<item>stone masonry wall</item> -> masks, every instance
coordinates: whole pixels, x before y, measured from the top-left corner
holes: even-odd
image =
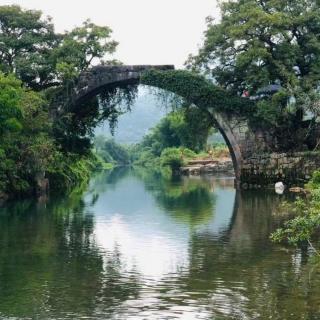
[[[312,173],[316,170],[320,170],[320,152],[276,152],[274,148],[276,142],[270,133],[258,128],[251,129],[247,119],[239,117],[229,117],[227,120],[223,118],[224,127],[224,131],[228,133],[227,135],[233,138],[232,148],[235,153],[240,152],[237,156],[238,168],[238,174],[236,171],[237,185],[243,188],[259,188],[263,186],[273,185],[280,180],[288,186],[293,186],[302,185],[311,179]]]
[[[299,152],[297,153],[276,153],[256,155],[246,159],[244,159],[241,168],[241,187],[246,188],[258,188],[264,185],[273,184],[279,181],[281,181],[290,186],[305,183],[311,178],[312,174],[315,170],[320,169],[320,153],[316,152]]]

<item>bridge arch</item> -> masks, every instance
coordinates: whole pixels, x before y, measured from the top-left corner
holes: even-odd
[[[142,84],[155,87],[169,91],[185,99],[188,103],[193,104],[202,109],[210,114],[213,124],[220,132],[224,138],[228,146],[233,163],[236,179],[239,183],[241,176],[241,171],[243,160],[243,140],[245,140],[245,132],[248,128],[244,125],[242,130],[243,119],[238,115],[230,113],[230,109],[237,110],[243,109],[244,105],[248,104],[248,100],[232,96],[220,88],[216,87],[211,83],[201,76],[195,75],[187,71],[174,71],[174,66],[169,65],[157,66],[139,65],[141,66],[97,66],[81,74],[78,82],[73,92],[71,100],[72,109],[76,112],[77,107],[95,96],[103,90],[110,88],[135,84]],[[229,110],[229,112],[222,111]]]

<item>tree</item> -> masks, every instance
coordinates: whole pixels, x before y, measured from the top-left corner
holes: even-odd
[[[298,106],[314,110],[318,107],[319,96],[318,91],[320,76],[320,6],[318,0],[241,0],[233,1],[229,0],[221,2],[220,6],[221,12],[221,21],[216,22],[209,17],[204,44],[197,55],[190,58],[187,63],[190,68],[205,71],[220,85],[239,95],[248,90],[251,94],[255,94],[260,88],[269,84],[277,83],[281,85],[281,98],[295,97]]]
[[[67,107],[72,90],[79,75],[96,63],[107,64],[112,63],[107,55],[112,55],[116,49],[118,43],[111,39],[112,30],[106,26],[97,26],[89,20],[85,21],[82,26],[75,28],[69,32],[59,34],[55,32],[50,18],[43,18],[41,11],[22,9],[19,5],[0,6],[0,70],[7,75],[11,73],[21,80],[25,86],[39,92],[45,90],[49,104],[56,99],[65,101],[65,105],[61,108],[59,117],[55,121],[54,130],[55,140],[67,151],[85,154],[90,154],[92,129],[102,118],[112,120],[110,124],[115,124],[118,113],[117,107],[110,106],[112,98],[118,95],[110,92],[110,98],[105,101],[104,96],[91,100],[81,107],[82,113],[75,113]],[[104,106],[109,102],[108,108]]]
[[[213,123],[211,117],[204,111],[195,106],[190,106],[185,108],[183,112],[184,116],[184,124],[185,122],[183,133],[181,139],[182,145],[196,152],[200,152],[205,150],[207,145],[207,141],[210,134],[214,132]]]
[[[209,134],[212,129],[212,121],[208,115],[205,112],[194,106],[185,107],[185,105],[183,108],[176,111],[172,111],[164,118],[160,122],[156,127],[152,129],[151,133],[145,136],[141,144],[142,146],[151,148],[154,155],[159,156],[164,148],[179,147],[185,147],[197,152],[203,151],[205,148]]]
[[[50,60],[52,49],[59,43],[59,36],[54,33],[54,29],[50,18],[42,19],[42,15],[41,11],[31,10],[23,10],[20,6],[14,5],[12,6],[0,6],[0,67],[3,72],[7,73],[14,73],[25,83],[34,88],[43,87],[53,82],[55,77],[55,67]]]
[[[33,188],[33,184],[36,175],[40,172],[45,172],[52,161],[56,151],[56,147],[53,140],[50,136],[50,123],[45,101],[40,94],[26,89],[22,87],[22,83],[12,75],[6,76],[0,73],[0,181],[0,191],[5,191],[15,193],[21,193],[29,191]]]
[[[61,44],[56,49],[54,53],[54,57],[56,60],[58,73],[62,79],[70,80],[69,79],[79,75],[79,73],[86,70],[95,62],[99,62],[103,64],[110,63],[105,58],[106,54],[113,54],[115,51],[118,44],[116,41],[110,40],[112,30],[106,26],[97,26],[89,20],[84,22],[82,26],[74,29],[70,32],[63,33]]]
[[[0,70],[6,74],[13,73],[29,87],[38,91],[49,87],[58,86],[64,83],[69,83],[83,71],[90,67],[96,61],[100,61],[100,63],[111,63],[106,57],[107,54],[113,54],[118,43],[110,39],[112,31],[108,26],[98,26],[88,20],[84,22],[81,27],[77,27],[71,31],[60,34],[55,33],[51,18],[42,18],[42,11],[34,10],[26,10],[16,5],[12,6],[0,6]]]
[[[102,144],[100,149],[99,150],[98,154],[102,157],[105,162],[110,163],[114,163],[120,165],[126,165],[130,164],[130,157],[128,151],[125,146],[118,144],[112,139],[105,139],[103,142],[97,138],[96,142],[102,142]]]
[[[94,62],[108,63],[107,54],[112,54],[116,48],[117,43],[111,39],[111,28],[102,26],[97,26],[89,21],[71,31],[60,34],[56,34],[50,18],[43,18],[41,11],[22,9],[19,5],[0,6],[0,192],[12,195],[31,193],[37,188],[37,182],[44,178],[50,178],[53,183],[52,187],[69,187],[88,179],[89,173],[94,166],[94,157],[91,152],[91,137],[93,128],[100,119],[102,111],[97,99],[88,103],[86,107],[90,112],[82,114],[78,112],[78,118],[69,110],[62,109],[60,115],[54,123],[49,115],[49,106],[56,97],[65,98],[67,104],[70,91],[80,73],[88,69]],[[105,118],[114,116],[117,112],[116,107],[104,111]]]
[[[12,75],[10,75],[7,77],[2,73],[0,73],[0,132],[0,136],[8,132],[18,131],[21,129],[22,111],[20,104],[21,98],[22,100],[23,91],[21,88],[21,82]]]

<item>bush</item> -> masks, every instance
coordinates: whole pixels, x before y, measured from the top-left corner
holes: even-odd
[[[297,245],[306,241],[316,253],[317,252],[312,243],[310,242],[318,235],[320,228],[320,172],[316,171],[313,175],[312,179],[307,186],[311,193],[310,197],[306,199],[298,199],[294,204],[292,211],[296,213],[296,217],[286,222],[283,227],[278,229],[271,235],[271,239],[275,242],[287,242],[292,245]]]
[[[182,166],[184,165],[183,154],[183,152],[181,148],[167,148],[162,151],[160,158],[160,162],[162,167],[169,166],[173,172],[177,170]]]
[[[63,189],[69,189],[77,185],[88,182],[90,177],[91,172],[97,167],[98,161],[96,157],[92,155],[91,156],[81,157],[76,154],[68,154],[56,153],[55,159],[54,163],[48,168],[47,175],[49,179],[53,190],[55,191]]]

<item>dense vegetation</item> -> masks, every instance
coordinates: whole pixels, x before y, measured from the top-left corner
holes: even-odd
[[[175,170],[181,166],[188,159],[196,156],[196,154],[207,149],[207,142],[209,135],[212,130],[212,121],[208,114],[195,107],[191,106],[176,110],[171,112],[159,122],[159,124],[152,129],[151,132],[144,137],[141,142],[131,147],[130,151],[132,160],[135,165],[150,167],[164,166],[168,166]]]
[[[68,104],[70,94],[80,73],[86,70],[97,61],[102,64],[117,63],[106,59],[107,54],[111,54],[115,51],[117,43],[111,39],[111,28],[97,26],[86,20],[83,25],[63,34],[56,34],[50,18],[43,18],[40,11],[26,10],[16,6],[0,6],[0,37],[1,107],[0,130],[1,137],[0,148],[0,157],[5,160],[1,163],[0,173],[1,177],[0,194],[15,195],[35,192],[51,183],[51,189],[61,189],[70,187],[82,180],[87,180],[91,169],[98,163],[95,155],[92,151],[92,140],[95,126],[107,118],[113,131],[118,116],[129,109],[137,91],[136,87],[115,88],[106,92],[101,92],[99,96],[81,106],[81,112],[75,112]],[[156,162],[173,167],[188,154],[192,154],[187,148],[197,151],[203,150],[212,124],[209,114],[189,104],[181,110],[173,112],[166,118],[138,145],[128,150],[115,144],[112,140],[105,141],[99,151],[99,155],[103,163],[115,163],[119,164]],[[221,92],[214,88],[220,98]],[[61,106],[56,101],[65,101]],[[124,99],[128,105],[121,103]],[[160,158],[163,152],[164,160]]]
[[[319,147],[319,141],[310,141],[310,137],[316,136],[315,132],[320,111],[320,90],[320,8],[318,0],[279,0],[271,1],[249,0],[228,0],[220,2],[221,18],[218,22],[208,17],[204,43],[198,54],[189,58],[186,64],[191,70],[205,74],[220,87],[227,90],[235,95],[250,97],[254,105],[253,111],[254,115],[252,119],[259,127],[264,126],[268,128],[283,150],[292,150],[315,149]],[[320,225],[319,173],[315,173],[314,177],[307,187],[310,193],[306,200],[298,200],[295,207],[290,211],[295,211],[297,216],[288,222],[272,236],[275,241],[285,240],[292,244],[307,242],[312,246],[311,241],[319,235]],[[271,92],[266,89],[273,84],[278,90]],[[161,78],[159,82],[169,82]],[[308,115],[308,122],[303,118]]]
[[[268,95],[256,103],[255,111],[259,117],[259,126],[265,125],[274,130],[273,135],[278,137],[283,146],[302,148],[316,124],[315,120],[319,113],[320,27],[320,11],[319,0],[278,0],[272,1],[246,0],[228,1],[220,2],[221,20],[217,22],[209,17],[204,43],[196,56],[191,56],[187,63],[188,67],[193,70],[205,73],[221,87],[239,96],[245,93],[254,98],[258,96],[261,89],[269,85],[279,85],[280,90],[272,95]],[[313,116],[312,120],[306,126],[302,120],[306,112],[311,112]],[[316,147],[318,143],[314,142],[311,147]],[[301,137],[306,137],[302,142]]]
[[[131,159],[129,149],[127,146],[120,144],[115,142],[115,140],[111,138],[107,138],[102,135],[98,135],[100,136],[95,137],[94,141],[95,147],[95,151],[98,158],[102,163],[103,166],[107,168],[116,165],[122,166],[131,164]]]
[[[174,171],[184,164],[186,160],[193,158],[209,149],[207,143],[209,135],[213,130],[211,120],[209,116],[194,106],[190,106],[172,111],[165,116],[148,134],[144,136],[141,142],[135,144],[123,145],[118,144],[112,139],[99,136],[95,137],[95,147],[96,153],[103,162],[115,165],[133,165],[151,168],[170,167]],[[224,150],[227,147],[223,146]]]
[[[313,175],[313,177],[310,182],[306,185],[307,197],[302,198],[298,198],[293,206],[288,205],[287,212],[294,213],[294,217],[286,222],[283,227],[278,229],[272,235],[272,240],[276,242],[286,242],[292,245],[300,245],[306,243],[308,243],[315,253],[320,257],[320,252],[317,251],[312,243],[314,240],[319,241],[320,221],[320,171],[316,171]]]
[[[319,104],[320,36],[319,4],[316,0],[276,1],[221,1],[222,18],[218,23],[209,19],[204,44],[197,55],[190,58],[187,64],[195,73],[185,71],[147,72],[142,79],[142,83],[174,92],[184,98],[184,109],[172,112],[137,145],[128,151],[115,145],[112,141],[104,142],[103,161],[108,162],[151,164],[155,162],[174,167],[193,153],[204,150],[212,120],[206,111],[209,107],[231,113],[245,114],[259,126],[268,126],[274,135],[281,137],[280,146],[285,145],[289,148],[315,148],[320,145],[319,141],[307,142],[308,138],[314,135]],[[53,187],[63,188],[74,185],[80,179],[87,179],[96,160],[92,150],[93,129],[102,120],[109,119],[113,130],[119,115],[128,109],[119,103],[124,99],[130,104],[136,93],[136,87],[115,88],[86,103],[77,114],[64,105],[57,109],[51,109],[57,98],[66,102],[80,73],[88,69],[96,62],[103,64],[120,63],[107,58],[116,50],[117,44],[111,37],[112,32],[109,27],[96,25],[88,21],[68,32],[56,34],[50,18],[43,18],[40,11],[23,9],[16,6],[0,6],[0,107],[0,156],[2,160],[0,167],[0,194],[22,194],[36,191],[41,180],[49,178]],[[257,99],[259,89],[270,84],[278,84],[280,89],[276,94]],[[311,110],[313,118],[306,123],[302,115]],[[252,99],[241,97],[246,92]],[[198,73],[206,73],[208,80]]]
[[[54,32],[54,28],[49,18],[42,18],[42,12],[33,10],[24,10],[18,6],[0,6],[0,121],[0,198],[6,194],[10,196],[36,192],[49,177],[51,188],[61,189],[70,187],[81,181],[88,179],[90,171],[94,167],[95,159],[89,148],[81,153],[66,147],[49,108],[50,103],[57,92],[65,92],[69,90],[74,79],[81,72],[89,68],[94,61],[99,59],[101,63],[107,63],[106,54],[112,54],[116,47],[117,43],[111,39],[111,30],[107,27],[99,27],[87,20],[82,26],[68,32],[58,34]],[[64,114],[63,118],[68,118],[68,114]]]

